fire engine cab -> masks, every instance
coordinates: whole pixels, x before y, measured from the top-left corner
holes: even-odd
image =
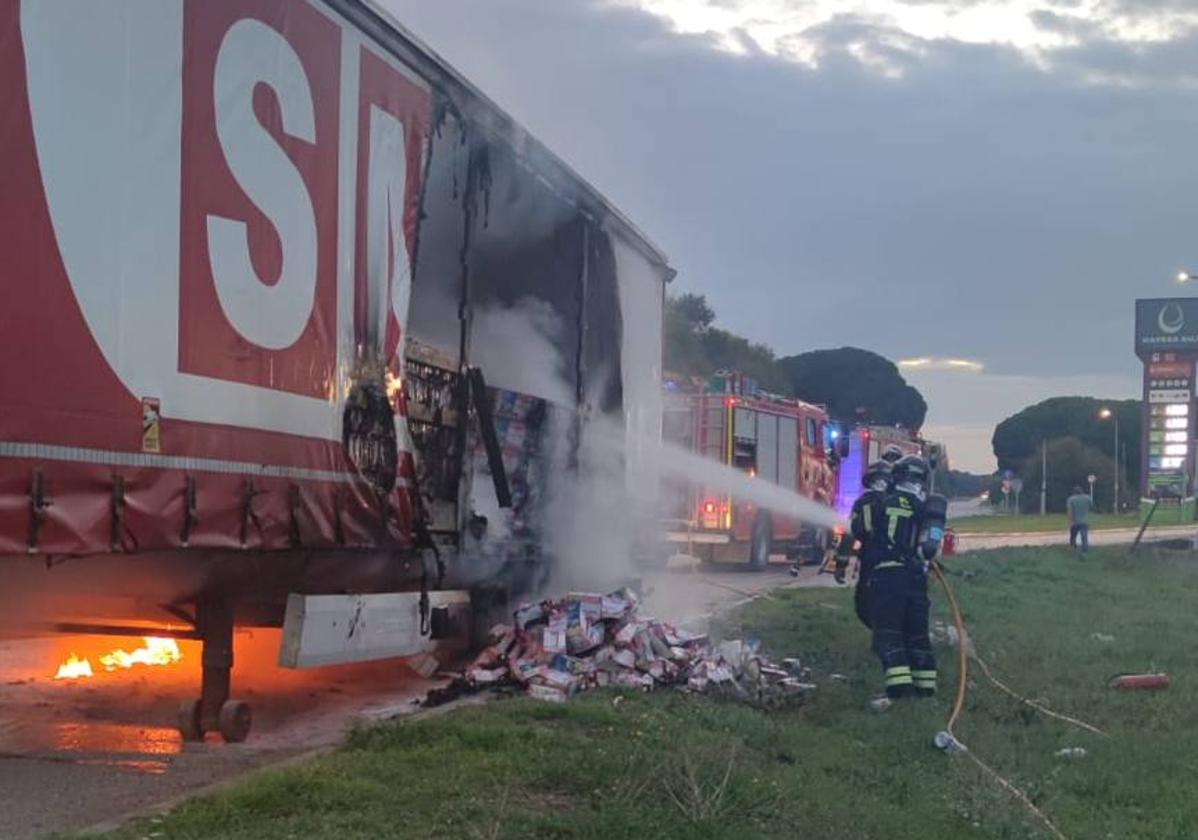
[[[720,372],[694,390],[678,379],[667,380],[663,432],[667,441],[829,506],[835,502],[840,443],[847,443],[822,406],[761,391],[753,380],[739,373]],[[824,530],[769,512],[718,487],[695,483],[678,489],[665,534],[669,544],[690,546],[687,552],[706,562],[746,561],[753,569],[765,569],[772,554],[785,554],[788,558],[820,563],[833,537]]]

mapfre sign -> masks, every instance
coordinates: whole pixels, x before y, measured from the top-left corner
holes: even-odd
[[[1191,352],[1198,351],[1198,298],[1170,298],[1166,299],[1142,299],[1136,301],[1135,347],[1137,354],[1145,359],[1155,353],[1187,351]]]
[[[252,443],[241,456],[219,436],[239,430],[330,442],[340,439],[342,405],[350,372],[361,353],[393,359],[406,317],[430,99],[428,86],[324,4],[305,0],[115,0],[76,2],[0,0],[0,148],[5,183],[0,195],[0,272],[5,304],[0,309],[0,390],[4,404],[0,438],[135,451],[143,398],[159,401],[164,452],[264,458]]]

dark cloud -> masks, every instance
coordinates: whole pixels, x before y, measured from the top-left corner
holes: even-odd
[[[1198,267],[1198,153],[1198,41],[1137,46],[1097,40],[1049,54],[1049,70],[1009,47],[920,40],[868,20],[843,16],[810,30],[793,47],[815,52],[817,70],[751,49],[744,56],[719,52],[708,38],[676,35],[654,17],[601,3],[537,0],[388,0],[393,11],[607,194],[671,254],[682,287],[707,294],[724,324],[787,353],[849,343],[897,356],[948,355],[982,359],[993,373],[1024,376],[1135,375],[1130,336],[1133,297],[1171,293],[1167,278],[1180,266]],[[934,417],[951,424],[952,405],[931,406]]]
[[[935,5],[943,7],[949,10],[954,11],[971,8],[985,3],[992,2],[992,0],[897,0],[897,2],[910,6],[920,6]]]
[[[924,42],[890,24],[879,23],[876,19],[857,15],[842,14],[835,16],[823,23],[812,26],[800,33],[780,39],[780,48],[795,56],[812,55],[816,64],[826,71],[829,65],[863,65],[868,68],[900,74],[911,70],[919,60]]]
[[[750,33],[745,27],[739,27],[732,30],[731,34],[739,48],[746,54],[758,59],[766,56],[766,52],[761,45]]]
[[[1195,8],[1192,0],[1104,0],[1099,6],[1099,12],[1108,14],[1131,15],[1139,15],[1147,13],[1171,12],[1175,13],[1194,12]]]
[[[1124,42],[1108,39],[1091,39],[1074,48],[1058,51],[1053,60],[1058,70],[1091,81],[1140,89],[1149,94],[1173,91],[1179,98],[1179,105],[1190,100],[1193,90],[1198,84],[1198,29],[1191,29],[1187,35],[1163,42],[1146,43]]]
[[[1063,15],[1048,9],[1040,9],[1030,12],[1029,17],[1035,26],[1042,31],[1073,38],[1084,39],[1090,39],[1102,36],[1102,26],[1094,20],[1074,15]]]

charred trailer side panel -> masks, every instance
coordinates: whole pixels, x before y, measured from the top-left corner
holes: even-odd
[[[661,301],[670,272],[661,254],[594,190],[446,64],[376,8],[359,0],[179,0],[71,5],[0,1],[0,149],[7,180],[0,197],[0,281],[6,304],[0,311],[0,618],[0,634],[48,628],[67,622],[187,621],[226,639],[230,622],[281,625],[288,596],[379,593],[501,582],[506,589],[535,586],[550,558],[535,553],[546,452],[573,458],[585,443],[588,418],[607,418],[643,438],[660,369]],[[210,703],[193,710],[203,726],[215,725],[221,710]],[[229,656],[213,654],[211,667],[227,670]]]

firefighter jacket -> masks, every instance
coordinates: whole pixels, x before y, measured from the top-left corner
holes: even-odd
[[[884,502],[886,494],[880,491],[870,489],[865,491],[854,503],[850,518],[850,534],[860,545],[858,553],[860,561],[860,576],[863,581],[886,551],[886,526]]]
[[[919,553],[921,534],[924,528],[924,502],[916,495],[894,489],[882,500],[883,520],[881,524],[883,549],[876,568],[886,568],[918,563],[922,565],[923,559]]]

